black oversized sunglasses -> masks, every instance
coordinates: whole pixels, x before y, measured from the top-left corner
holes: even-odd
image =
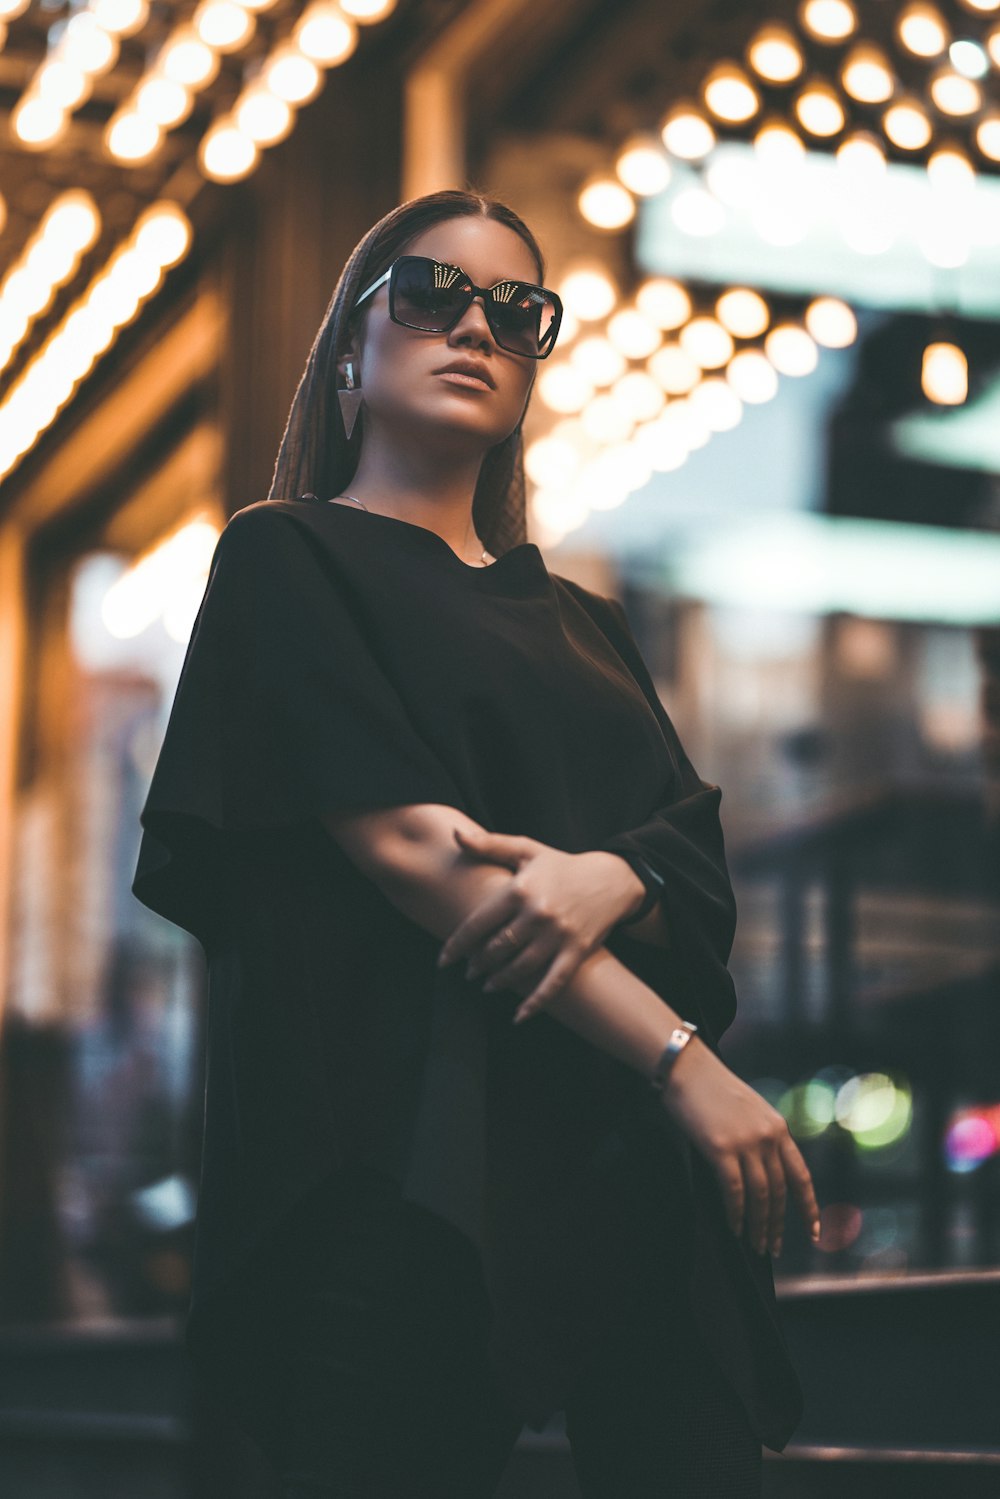
[[[489,288],[477,287],[460,267],[428,257],[406,255],[400,257],[356,299],[357,307],[387,281],[389,285],[389,316],[396,324],[424,331],[444,333],[454,327],[477,296],[482,298],[486,320],[500,349],[534,359],[544,359],[552,352],[562,318],[562,303],[555,291],[523,281],[501,281]]]

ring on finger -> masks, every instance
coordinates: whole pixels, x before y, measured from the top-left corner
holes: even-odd
[[[516,945],[517,937],[511,926],[506,926],[499,935],[492,938],[486,945],[485,952],[489,953],[494,945],[506,939],[508,944]],[[470,960],[466,969],[466,976],[470,979],[476,977],[481,970],[482,965]]]

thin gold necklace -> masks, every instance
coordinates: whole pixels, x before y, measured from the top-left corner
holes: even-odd
[[[371,513],[366,505],[358,497],[345,493],[335,498],[344,498],[352,501],[358,504],[369,513]],[[481,561],[484,566],[490,565],[487,562],[488,553],[485,546],[481,553]]]

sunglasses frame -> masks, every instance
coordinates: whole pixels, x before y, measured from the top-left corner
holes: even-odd
[[[554,310],[553,320],[545,336],[549,343],[544,352],[532,354],[522,350],[508,348],[501,341],[490,315],[490,308],[493,301],[491,294],[498,287],[511,283],[510,278],[506,278],[487,288],[477,286],[461,266],[429,256],[403,255],[398,257],[383,274],[358,296],[354,304],[355,309],[384,284],[389,282],[389,316],[397,325],[425,332],[447,332],[456,326],[478,296],[482,299],[484,313],[491,332],[499,347],[520,357],[538,360],[547,359],[555,346],[563,315],[563,305],[558,295],[550,289],[534,283],[519,280],[513,283],[542,293],[551,300]],[[395,295],[399,266],[408,261],[420,261],[458,271],[470,288],[468,301],[445,326],[439,329],[427,329],[407,322],[395,313]]]

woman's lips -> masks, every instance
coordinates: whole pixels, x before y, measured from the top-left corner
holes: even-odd
[[[481,378],[457,371],[446,371],[440,373],[437,377],[463,387],[480,391],[490,391],[491,387]]]

